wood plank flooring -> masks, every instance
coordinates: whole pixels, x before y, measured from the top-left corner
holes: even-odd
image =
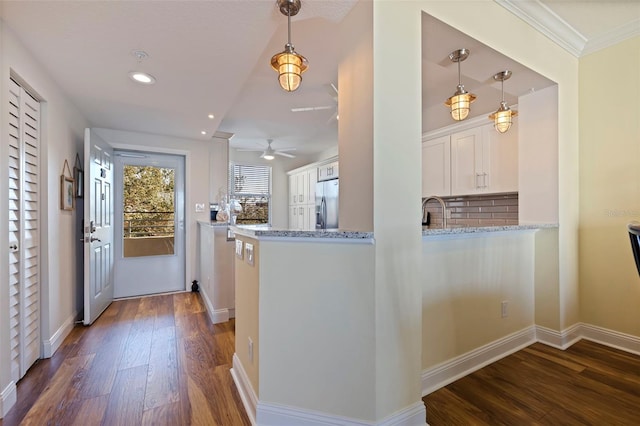
[[[234,322],[211,325],[199,295],[194,293],[181,293],[118,301],[114,302],[91,327],[76,326],[51,359],[38,361],[18,384],[18,402],[0,422],[0,426],[27,425],[226,425],[241,426],[250,425],[229,371],[234,350]]]
[[[114,302],[91,327],[76,326],[51,359],[38,361],[18,384],[18,402],[0,422],[0,426],[27,425],[205,425],[246,426],[250,425],[229,371],[234,350],[234,321],[212,326],[198,294],[181,293]],[[423,398],[427,408],[427,421],[431,426],[454,425],[640,425],[640,357],[584,340],[563,351],[536,343],[451,384]]]
[[[565,351],[558,350],[539,343],[534,344],[453,383],[423,398],[427,408],[427,420],[430,426],[451,425],[640,425],[640,357],[588,341],[582,340]]]

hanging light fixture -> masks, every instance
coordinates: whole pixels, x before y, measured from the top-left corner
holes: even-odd
[[[450,107],[451,111],[451,115],[454,120],[459,121],[463,120],[468,116],[470,109],[470,104],[476,99],[475,95],[467,92],[461,82],[460,62],[466,60],[470,53],[468,49],[463,48],[453,52],[449,55],[450,61],[458,63],[458,76],[459,83],[456,91],[445,103],[446,106]]]
[[[301,7],[301,0],[276,0],[281,13],[287,16],[288,22],[288,41],[283,52],[274,55],[271,59],[271,65],[276,72],[278,72],[280,86],[286,91],[291,92],[297,90],[302,80],[301,74],[307,70],[308,66],[308,62],[305,57],[296,53],[293,44],[291,44],[291,16],[295,16],[299,11]]]
[[[512,117],[516,116],[519,113],[516,111],[512,111],[507,105],[504,99],[504,81],[509,79],[513,73],[509,70],[505,70],[494,75],[493,79],[501,82],[501,99],[500,108],[488,117],[494,121],[494,127],[498,132],[503,133],[508,131],[512,124]]]

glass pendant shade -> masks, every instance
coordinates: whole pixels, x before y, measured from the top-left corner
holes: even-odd
[[[517,116],[517,111],[513,111],[508,107],[507,107],[505,102],[502,102],[500,108],[495,112],[488,117],[494,121],[494,128],[500,133],[506,133],[510,128],[512,124],[512,117]]]
[[[462,90],[463,93],[459,90],[451,97],[444,103],[451,108],[451,115],[454,120],[459,121],[464,120],[468,116],[470,109],[470,104],[477,99],[475,95],[465,92],[463,87]]]
[[[271,66],[279,74],[279,84],[285,91],[292,92],[298,89],[302,80],[301,74],[307,70],[308,66],[307,59],[303,56],[296,53],[292,45],[287,44],[284,51],[273,56],[271,60]]]

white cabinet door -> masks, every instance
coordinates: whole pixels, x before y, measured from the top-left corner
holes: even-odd
[[[483,136],[482,127],[451,134],[451,195],[465,195],[486,192],[490,180],[488,151],[485,147]]]
[[[493,125],[490,124],[485,130],[485,137],[488,141],[488,148],[490,151],[490,182],[489,191],[493,193],[498,192],[518,192],[518,134],[517,121],[514,121],[509,131],[505,133],[500,133],[494,130]]]
[[[432,195],[445,196],[451,195],[451,156],[450,158],[451,147],[450,136],[446,135],[438,138],[423,142],[422,147],[422,196],[427,197]]]
[[[316,185],[318,178],[317,169],[315,168],[306,172],[307,174],[307,184],[306,199],[305,204],[310,205],[315,205],[315,193]]]
[[[298,196],[297,187],[297,175],[289,175],[289,205],[292,205],[297,204],[297,194]]]
[[[316,211],[315,204],[310,204],[305,207],[305,222],[307,225],[307,230],[315,230],[316,222]]]
[[[328,164],[318,167],[318,181],[334,179],[339,177],[339,169],[338,162],[335,162]]]

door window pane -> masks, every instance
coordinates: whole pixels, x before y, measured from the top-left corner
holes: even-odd
[[[171,255],[175,254],[174,243],[175,217],[175,169],[150,166],[125,165],[123,171],[123,192],[123,243],[124,257]]]

